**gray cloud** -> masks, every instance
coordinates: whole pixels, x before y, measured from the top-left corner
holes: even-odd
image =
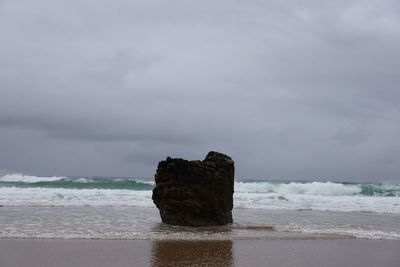
[[[297,1],[293,3],[278,1],[221,1],[217,2],[157,1],[77,1],[0,1],[0,148],[0,169],[39,175],[85,175],[152,176],[156,163],[168,155],[191,158],[202,158],[209,149],[229,153],[237,161],[237,176],[243,178],[286,179],[379,180],[399,180],[400,146],[397,138],[400,134],[400,52],[400,5],[395,1]]]

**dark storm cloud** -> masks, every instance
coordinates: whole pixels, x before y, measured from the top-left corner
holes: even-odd
[[[162,1],[43,1],[0,1],[0,169],[40,175],[100,175],[151,176],[158,161],[169,155],[179,157],[202,158],[208,150],[219,150],[229,154],[237,161],[237,176],[242,178],[364,180],[399,180],[400,144],[397,139],[400,134],[400,52],[400,4],[396,1],[220,1],[216,2]]]

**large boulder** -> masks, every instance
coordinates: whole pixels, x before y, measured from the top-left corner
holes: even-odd
[[[233,195],[234,189],[234,162],[229,156],[213,151],[207,154],[206,158],[202,161],[190,161],[178,158],[173,158],[167,157],[167,160],[159,162],[155,178],[156,186],[153,190],[153,201],[160,211],[161,220],[165,223],[174,225],[197,226],[201,226],[224,225],[232,222]]]

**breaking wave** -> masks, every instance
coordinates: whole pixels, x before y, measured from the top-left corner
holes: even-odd
[[[254,209],[290,210],[346,211],[389,213],[400,214],[400,185],[378,184],[367,184],[328,182],[262,181],[237,181],[235,185],[234,204],[235,208]],[[0,175],[0,206],[78,206],[82,205],[97,206],[129,206],[154,207],[151,197],[154,181],[143,178],[118,178],[96,177],[44,177],[30,176],[18,174]]]

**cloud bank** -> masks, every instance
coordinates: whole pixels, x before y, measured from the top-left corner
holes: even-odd
[[[400,4],[396,1],[295,1],[291,2],[273,1],[144,1],[25,1],[2,0],[0,6],[0,167],[4,172],[20,172],[39,175],[153,176],[157,162],[168,155],[193,159],[203,158],[210,149],[224,152],[235,158],[238,178],[379,181],[399,181],[400,177],[400,61]]]

